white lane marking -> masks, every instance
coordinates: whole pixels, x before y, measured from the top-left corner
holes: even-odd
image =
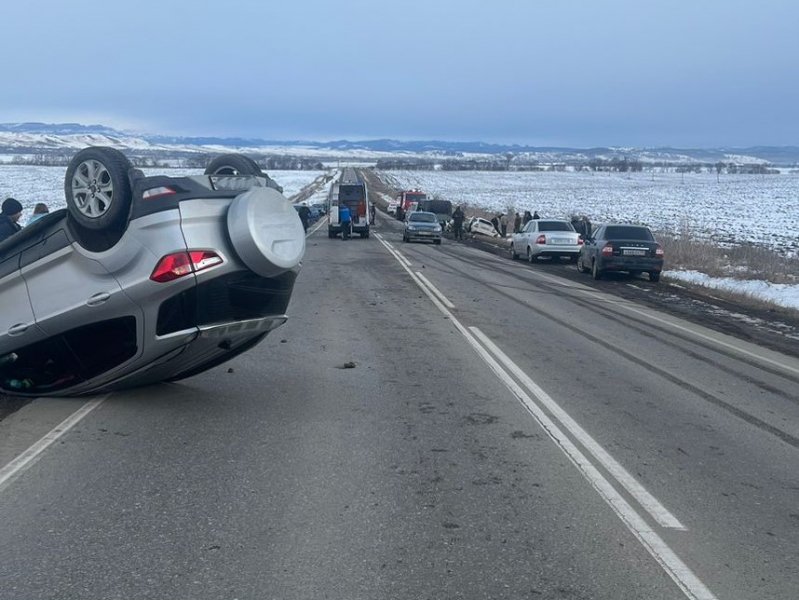
[[[454,309],[455,307],[453,303],[439,290],[420,272],[416,270],[416,275],[420,278],[448,309]]]
[[[320,218],[316,224],[306,233],[306,237],[308,237],[312,234],[319,230],[327,221],[329,219],[322,219]]]
[[[564,410],[490,339],[478,327],[469,327],[470,330],[499,360],[546,408],[584,447],[662,527],[686,531],[686,529],[676,517],[671,513],[650,493]]]
[[[606,294],[580,284],[575,284],[559,277],[545,275],[539,272],[528,269],[523,269],[527,272],[550,283],[559,285],[565,288],[575,290],[597,300],[636,314],[644,318],[657,322],[666,327],[678,330],[705,341],[722,347],[795,375],[799,375],[799,368],[738,346],[732,343],[706,335],[690,328],[659,317],[655,315],[633,307],[629,301],[621,301],[617,298],[605,298]],[[670,286],[683,287],[678,285],[669,283]],[[493,259],[498,259],[493,255],[488,255]]]
[[[387,247],[389,251],[439,310],[443,313],[462,334],[482,359],[534,417],[551,437],[553,432],[559,432],[558,438],[553,438],[562,450],[592,485],[635,537],[675,583],[689,600],[717,600],[717,598],[663,540],[585,457],[577,448],[538,407],[492,356],[437,298],[411,270],[401,263],[395,251]],[[591,472],[592,478],[587,477],[586,472]]]
[[[48,433],[9,463],[0,469],[0,492],[7,483],[16,475],[30,467],[41,455],[44,451],[108,398],[108,394],[98,399],[91,400],[87,402]]]

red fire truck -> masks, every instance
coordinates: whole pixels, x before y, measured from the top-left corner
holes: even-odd
[[[413,190],[407,190],[399,192],[396,196],[396,201],[398,202],[397,215],[397,219],[404,219],[404,215],[415,210],[420,203],[426,199],[426,194],[417,188]]]

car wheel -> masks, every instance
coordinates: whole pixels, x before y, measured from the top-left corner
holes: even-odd
[[[126,229],[132,198],[132,193],[129,175],[133,168],[126,156],[116,149],[105,147],[89,147],[78,152],[69,163],[65,177],[65,193],[68,212],[73,221],[83,228],[90,230],[122,230]]]
[[[515,251],[515,249],[513,243],[510,244],[509,252],[511,260],[516,260],[518,259],[518,255]]]
[[[582,255],[578,255],[577,259],[576,260],[576,265],[578,272],[583,273],[589,272],[588,271],[588,269],[584,266],[583,259]]]
[[[442,242],[441,239],[436,239],[438,240],[434,240],[434,243],[437,245],[441,245]]]
[[[533,263],[535,259],[533,255],[532,251],[530,247],[527,247],[526,254],[527,259],[529,263]]]
[[[660,279],[660,272],[649,272],[649,280],[652,282],[658,282]]]
[[[205,175],[241,175],[264,176],[264,174],[254,160],[242,154],[232,153],[219,156],[209,163],[204,172]]]
[[[597,280],[601,279],[602,273],[600,269],[599,270],[597,262],[595,259],[592,263],[592,276],[594,280]]]

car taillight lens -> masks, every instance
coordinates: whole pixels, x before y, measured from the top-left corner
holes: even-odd
[[[602,248],[601,253],[604,256],[612,256],[613,254],[613,246],[609,244],[607,244]]]
[[[584,240],[583,240],[582,236],[578,236],[577,244],[579,245],[583,245],[584,244]]]
[[[546,236],[542,234],[541,236],[540,234],[536,240],[536,244],[546,244]]]
[[[207,269],[220,264],[223,262],[222,258],[213,251],[198,251],[178,252],[164,256],[160,260],[151,274],[150,279],[160,283],[172,281],[187,275]]]
[[[663,258],[664,256],[664,252],[663,248],[659,245],[658,245],[655,250],[655,256],[659,258]]]

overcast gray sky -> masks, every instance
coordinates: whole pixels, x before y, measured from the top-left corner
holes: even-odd
[[[8,0],[3,3],[2,65],[5,72],[0,97],[0,122],[34,121],[96,123],[150,133],[318,140],[383,138],[460,140],[585,147],[603,145],[708,147],[712,146],[799,145],[799,2],[792,0],[548,0],[396,0],[391,2],[350,0],[229,0],[212,4],[195,0],[140,0],[131,3],[108,0]]]

